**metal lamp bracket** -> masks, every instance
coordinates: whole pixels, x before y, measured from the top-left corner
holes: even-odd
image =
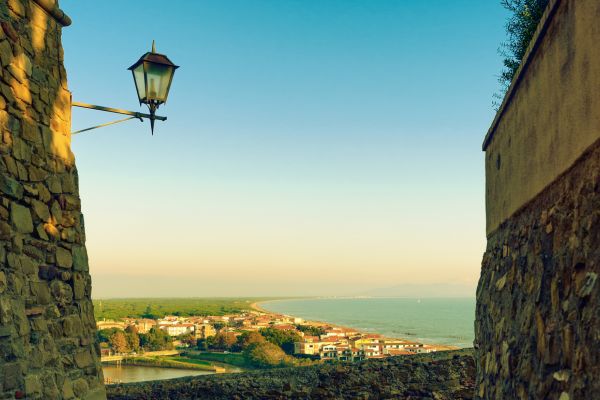
[[[119,123],[127,121],[133,119],[138,119],[143,122],[143,118],[149,119],[153,126],[154,120],[158,120],[163,121],[167,120],[167,117],[159,116],[152,114],[148,114],[137,112],[113,108],[95,105],[79,102],[72,102],[72,106],[77,107],[97,110],[101,111],[127,115],[130,117],[109,122],[88,128],[72,132],[71,131],[71,135],[73,135],[95,129]]]

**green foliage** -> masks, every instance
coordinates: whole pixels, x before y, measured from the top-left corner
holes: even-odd
[[[111,328],[107,329],[97,330],[97,337],[99,342],[102,343],[109,343],[110,339],[111,336],[116,332],[120,331],[120,329],[116,328]]]
[[[282,366],[293,365],[293,360],[278,346],[269,342],[263,342],[261,343],[255,343],[247,347],[244,351],[244,356],[249,363],[261,368],[268,368]]]
[[[179,335],[177,339],[181,341],[182,343],[187,345],[191,347],[195,347],[197,345],[197,341],[194,335],[190,333]]]
[[[237,347],[242,350],[244,350],[252,344],[265,342],[267,340],[260,333],[256,332],[243,332],[237,339]]]
[[[111,348],[117,353],[125,353],[129,352],[129,348],[125,334],[123,331],[117,331],[110,336],[109,341]]]
[[[248,363],[246,359],[243,354],[237,353],[213,353],[211,352],[193,353],[190,352],[185,354],[186,357],[196,360],[201,360],[215,362],[223,364],[231,365],[246,369],[252,369],[257,368],[253,365]]]
[[[140,349],[140,338],[136,329],[135,326],[128,326],[125,330],[125,338],[126,338],[129,349],[133,352],[138,352]]]
[[[238,313],[251,310],[250,304],[259,301],[268,300],[268,298],[149,298],[134,298],[130,299],[105,299],[93,301],[96,319],[118,319],[127,317],[136,318],[150,318],[152,319],[161,318],[167,315],[193,316],[222,315]]]
[[[227,324],[223,322],[222,322],[217,321],[212,324],[214,328],[217,332],[224,328]]]
[[[522,61],[526,51],[530,43],[549,0],[501,0],[503,7],[507,9],[511,14],[506,24],[507,41],[502,44],[500,48],[500,53],[504,58],[504,68],[500,76],[499,80],[503,87],[502,88],[503,94],[494,96],[499,100],[508,88]],[[495,106],[500,106],[496,101]]]
[[[307,335],[312,336],[319,336],[325,334],[325,330],[321,327],[309,325],[296,325],[296,328],[300,331]]]
[[[145,334],[139,334],[140,344],[144,349],[150,351],[167,350],[173,348],[173,341],[171,337],[163,330],[155,328],[151,328],[149,332]]]
[[[232,347],[237,344],[237,339],[234,333],[230,332],[219,332],[213,337],[209,338],[209,346],[212,348],[222,350],[232,350]]]
[[[198,365],[204,365],[209,366],[213,365],[209,362],[204,360],[195,359],[187,357],[180,356],[178,357],[168,357],[167,359],[180,362],[186,363],[190,363]]]
[[[212,337],[210,337],[206,339],[198,339],[196,348],[201,351],[207,351],[209,348],[209,341],[212,341]]]
[[[285,353],[289,354],[293,354],[294,350],[294,342],[298,342],[302,340],[298,333],[294,331],[290,331],[280,330],[273,328],[264,328],[259,331],[262,336],[269,342],[281,348]]]

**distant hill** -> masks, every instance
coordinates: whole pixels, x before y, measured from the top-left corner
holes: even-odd
[[[476,289],[476,285],[460,284],[451,284],[437,283],[435,284],[402,284],[389,287],[373,289],[354,294],[357,296],[384,297],[402,297],[413,298],[442,297],[475,297]]]

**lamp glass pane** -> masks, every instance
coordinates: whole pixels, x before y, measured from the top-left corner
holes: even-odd
[[[148,86],[147,96],[149,100],[156,100],[160,102],[165,102],[167,98],[168,94],[169,83],[173,72],[173,68],[167,65],[145,62]]]
[[[139,100],[140,102],[144,100],[146,97],[146,92],[144,74],[144,69],[143,64],[141,64],[133,70],[134,79],[136,86],[137,91]]]

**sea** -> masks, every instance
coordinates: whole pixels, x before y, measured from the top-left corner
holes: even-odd
[[[264,309],[273,312],[302,318],[308,320],[324,322],[353,328],[365,332],[381,334],[388,337],[399,338],[430,344],[437,344],[455,346],[462,348],[472,347],[474,338],[475,298],[317,298],[311,299],[278,300],[262,302],[258,305]]]

